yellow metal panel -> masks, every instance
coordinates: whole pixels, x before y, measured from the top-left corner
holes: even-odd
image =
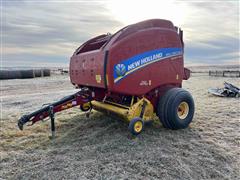
[[[129,110],[128,117],[127,117],[129,121],[134,118],[136,117],[140,117],[142,109],[144,102],[146,102],[145,111],[144,111],[142,119],[145,121],[147,121],[152,120],[153,116],[153,107],[150,101],[145,98],[140,99],[137,103],[136,103],[131,106]]]
[[[153,110],[153,106],[150,101],[145,98],[143,98],[141,99],[130,107],[128,108],[121,107],[117,104],[116,103],[112,104],[96,101],[92,101],[93,108],[100,111],[108,112],[119,115],[120,116],[126,120],[129,121],[136,117],[140,117],[144,101],[146,104],[142,119],[145,121],[148,121],[153,119],[153,114],[154,116]]]
[[[100,111],[111,112],[120,116],[124,118],[126,118],[128,113],[128,109],[123,108],[119,107],[115,106],[117,105],[113,105],[97,101],[92,101],[92,104],[93,108]]]
[[[108,101],[104,101],[104,103],[108,103],[113,105],[117,105],[115,106],[120,107],[128,109],[130,107],[116,103]]]

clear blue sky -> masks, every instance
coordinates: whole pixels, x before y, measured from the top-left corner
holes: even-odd
[[[154,0],[100,0],[96,1],[84,0],[59,1],[34,0],[20,0],[16,1],[2,0],[1,9],[2,50],[3,66],[67,66],[71,55],[79,45],[90,38],[100,34],[109,32],[113,33],[124,26],[140,21],[154,18],[169,19],[176,25],[181,27],[184,31],[185,49],[185,63],[189,65],[222,64],[239,64],[239,1],[218,1],[210,0],[206,1]]]

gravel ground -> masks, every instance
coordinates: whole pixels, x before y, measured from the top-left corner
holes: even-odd
[[[201,74],[195,74],[188,81],[183,82],[183,88],[187,89],[194,97],[196,108],[194,119],[189,128],[177,131],[164,129],[157,119],[151,126],[147,126],[144,132],[137,137],[131,136],[127,129],[127,124],[117,119],[95,111],[88,119],[77,107],[58,114],[56,118],[57,127],[57,139],[50,140],[49,122],[39,123],[31,127],[25,127],[24,131],[19,131],[16,124],[19,117],[28,112],[38,109],[42,104],[54,101],[66,95],[76,92],[69,82],[68,76],[54,76],[47,78],[41,78],[22,80],[12,80],[2,81],[1,93],[2,101],[0,132],[0,179],[160,179],[240,179],[240,98],[221,98],[212,96],[207,93],[207,89],[211,87],[222,87],[224,80],[240,86],[240,81],[236,78],[211,77]]]

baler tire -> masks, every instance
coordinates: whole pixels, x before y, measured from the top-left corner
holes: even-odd
[[[158,103],[157,112],[157,116],[159,117],[160,121],[165,129],[166,128],[172,129],[172,124],[171,126],[170,122],[166,121],[167,117],[166,111],[166,107],[168,103],[168,101],[170,97],[177,88],[172,88],[167,91],[166,92],[162,97],[161,96]]]
[[[160,98],[158,105],[157,114],[161,122],[165,128],[174,129],[174,130],[178,129],[182,129],[188,127],[188,126],[191,122],[193,118],[194,112],[194,102],[192,97],[190,93],[183,89],[179,88],[173,88],[169,90]],[[179,109],[180,105],[186,107],[187,114],[182,114],[182,117],[179,116]]]
[[[143,131],[144,127],[144,122],[140,117],[136,117],[132,119],[129,123],[129,124],[128,128],[130,132],[134,135],[138,135],[139,134]],[[137,130],[136,129],[136,125],[141,125],[141,127],[138,127],[141,129]]]

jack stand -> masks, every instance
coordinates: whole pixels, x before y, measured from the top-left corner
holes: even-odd
[[[52,134],[51,139],[54,139],[55,137],[55,116],[54,115],[53,106],[50,106],[49,109],[49,116],[51,120],[51,132]]]
[[[86,118],[89,118],[92,110],[92,104],[90,107],[90,109],[87,113],[86,111]],[[90,103],[91,103],[91,102],[90,101]]]

